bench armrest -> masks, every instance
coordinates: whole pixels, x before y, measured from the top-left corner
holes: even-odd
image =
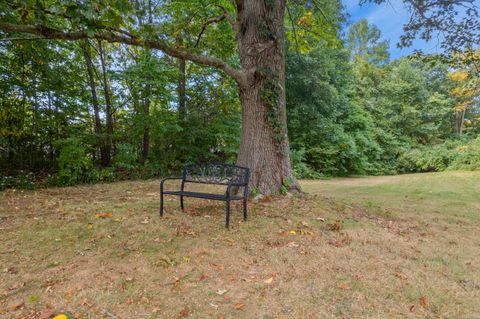
[[[183,180],[183,177],[165,177],[167,178],[163,178],[160,183],[160,190],[163,191],[163,187],[165,182],[168,180]]]

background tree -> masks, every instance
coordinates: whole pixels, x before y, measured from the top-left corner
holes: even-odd
[[[369,63],[379,65],[388,62],[389,58],[389,43],[385,40],[381,41],[381,31],[374,25],[369,25],[367,19],[363,19],[353,24],[348,30],[347,37],[347,49],[352,53],[352,58],[356,61],[361,58],[365,60]]]
[[[480,10],[477,1],[471,0],[402,0],[410,12],[410,19],[403,27],[404,32],[398,45],[402,47],[411,46],[415,38],[419,38],[428,41],[434,37],[439,40],[441,46],[449,51],[461,50],[478,46],[480,42]],[[361,0],[360,3],[365,3],[372,2],[377,4],[387,2],[384,0]]]

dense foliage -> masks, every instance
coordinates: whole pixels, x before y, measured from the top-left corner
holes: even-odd
[[[177,172],[183,164],[200,161],[234,162],[238,153],[241,119],[240,104],[234,81],[215,69],[202,67],[146,49],[89,40],[77,42],[17,38],[0,43],[0,189],[11,187],[29,188],[40,185],[68,185],[128,178],[146,178]],[[479,83],[480,51],[469,50],[445,56],[410,56],[389,62],[387,42],[381,40],[380,31],[365,21],[357,22],[343,37],[340,25],[344,21],[338,1],[324,1],[330,16],[337,21],[333,23],[314,10],[290,10],[287,25],[287,100],[288,130],[295,173],[302,178],[357,174],[384,174],[480,168],[480,128]],[[167,17],[182,26],[188,14],[172,7]],[[216,54],[234,63],[238,58],[233,51],[221,50]],[[220,24],[214,33],[205,33],[201,41],[213,41],[210,37],[227,32]],[[196,42],[193,33],[178,34],[179,47],[183,41]]]

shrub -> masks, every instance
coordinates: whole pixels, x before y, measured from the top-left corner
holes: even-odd
[[[448,169],[457,170],[480,170],[480,136],[478,138],[465,145],[460,146],[456,148],[456,154],[455,158],[452,162]]]
[[[12,176],[0,176],[0,191],[4,190],[8,188],[27,189],[33,189],[34,187],[34,180],[33,182],[34,177],[33,173],[30,172],[26,173],[22,171],[20,171],[20,173],[16,175]]]
[[[314,179],[319,179],[325,176],[311,168],[306,162],[305,155],[306,157],[306,149],[302,148],[298,150],[291,149],[291,158],[294,174],[297,178]]]
[[[54,144],[59,153],[58,160],[58,179],[55,181],[58,182],[58,186],[68,186],[80,183],[90,182],[92,177],[91,174],[94,168],[91,158],[86,155],[86,148],[79,138],[67,138],[67,139],[58,140]]]
[[[137,163],[137,156],[135,147],[133,145],[124,143],[126,144],[119,144],[116,149],[116,153],[113,158],[113,166],[116,168],[130,170],[135,170]]]
[[[403,173],[412,172],[428,172],[443,171],[447,169],[452,170],[473,170],[480,169],[480,138],[468,141],[463,139],[453,140],[448,140],[441,144],[427,146],[423,146],[409,150],[400,156],[398,162],[398,171]]]

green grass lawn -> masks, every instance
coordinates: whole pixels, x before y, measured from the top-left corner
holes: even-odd
[[[224,230],[224,206],[220,203],[186,198],[186,212],[181,212],[177,198],[168,198],[164,219],[158,218],[158,181],[141,181],[28,191],[7,191],[0,194],[0,318],[32,318],[70,312],[77,318],[434,318],[480,318],[480,172],[449,172],[443,173],[379,177],[334,179],[325,181],[303,181],[304,194],[249,204],[250,220],[241,222],[241,205],[234,208],[231,231]],[[111,217],[99,218],[97,213],[111,213]]]

